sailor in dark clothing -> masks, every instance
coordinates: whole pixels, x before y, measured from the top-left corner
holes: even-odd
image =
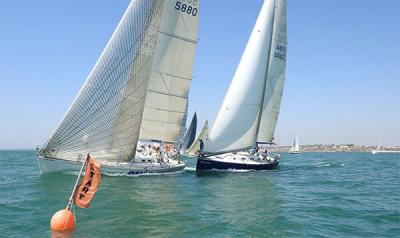
[[[200,144],[199,156],[202,157],[204,156],[204,152],[203,154],[204,148],[204,143],[202,139],[199,140]]]

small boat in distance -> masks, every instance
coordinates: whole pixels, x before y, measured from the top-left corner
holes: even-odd
[[[299,144],[298,141],[298,137],[296,137],[293,144],[290,149],[290,153],[293,154],[300,154]]]
[[[400,153],[400,150],[385,150],[379,149],[382,147],[378,145],[376,149],[377,150],[371,150],[372,155],[373,154],[382,153]]]
[[[232,169],[239,170],[264,170],[278,168],[280,155],[270,156],[266,148],[260,147],[273,143],[274,133],[280,108],[285,76],[287,39],[286,20],[286,0],[265,0],[263,4],[245,49],[220,109],[215,122],[205,142],[204,151],[200,151],[197,162],[196,171],[211,170],[215,169],[220,170]]]
[[[67,171],[78,171],[88,154],[102,164],[102,173],[109,175],[121,175],[174,172],[184,169],[185,163],[179,160],[179,148],[173,148],[178,138],[188,101],[188,95],[191,81],[197,41],[199,6],[199,1],[184,2],[171,0],[132,0],[112,36],[74,101],[66,113],[60,124],[42,149],[38,150],[38,162],[41,173]]]

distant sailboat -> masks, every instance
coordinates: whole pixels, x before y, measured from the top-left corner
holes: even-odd
[[[286,20],[286,0],[265,0],[246,47],[214,124],[205,143],[204,154],[200,154],[196,168],[197,170],[224,169],[255,169],[255,170],[276,168],[279,163],[279,154],[273,158],[268,155],[267,151],[258,151],[259,145],[271,143],[273,138],[279,112],[285,76],[287,39]],[[249,149],[257,147],[256,151],[248,151]]]
[[[134,0],[129,5],[111,38],[74,101],[56,130],[38,154],[40,172],[78,171],[88,153],[102,164],[102,172],[108,174],[130,174],[170,172],[183,169],[186,165],[177,159],[178,154],[173,150],[173,143],[177,140],[185,111],[192,75],[198,28],[199,0],[190,3],[170,0]]]
[[[382,153],[400,153],[400,150],[385,150],[379,149],[382,147],[378,145],[376,149],[377,150],[371,150],[372,155],[373,154]]]
[[[299,154],[300,152],[299,146],[298,137],[296,137],[293,144],[290,149],[290,153],[293,154]]]

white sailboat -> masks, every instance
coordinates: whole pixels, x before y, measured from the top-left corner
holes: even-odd
[[[371,150],[372,155],[373,154],[384,153],[400,153],[400,150],[389,150],[379,149],[382,147],[378,145],[376,149],[377,150]]]
[[[170,0],[132,0],[112,36],[80,91],[56,130],[38,154],[40,172],[78,171],[87,154],[89,154],[102,164],[102,172],[106,174],[131,174],[171,172],[183,169],[186,165],[178,159],[178,155],[173,148],[173,143],[177,140],[184,115],[192,76],[192,70],[194,61],[198,27],[199,1],[194,1],[190,3]]]
[[[299,154],[300,152],[299,146],[298,137],[296,137],[293,143],[293,144],[290,149],[290,153],[293,154]]]
[[[286,20],[286,0],[265,0],[263,4],[256,22],[246,47],[213,126],[205,143],[204,154],[200,155],[197,164],[197,170],[223,169],[269,169],[276,168],[279,163],[279,155],[273,158],[265,151],[247,151],[261,144],[271,143],[273,138],[279,112],[285,76],[287,39]]]

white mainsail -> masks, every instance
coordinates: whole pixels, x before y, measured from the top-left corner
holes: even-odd
[[[205,151],[213,153],[219,153],[242,150],[255,146],[260,122],[261,112],[268,73],[274,22],[275,1],[264,1],[258,17],[246,47],[219,112],[208,139],[205,145]]]
[[[293,143],[293,144],[290,149],[290,152],[295,153],[299,153],[300,151],[299,146],[298,137],[296,137]]]
[[[257,139],[258,142],[270,142],[273,140],[283,92],[285,76],[286,62],[287,37],[286,20],[286,0],[276,1],[275,17],[274,22],[274,29],[272,37],[272,42],[269,63],[267,79],[265,87],[263,103]]]
[[[41,156],[69,160],[75,160],[79,157],[88,153],[99,160],[128,160],[134,158],[138,139],[144,129],[150,125],[152,119],[170,123],[181,124],[188,91],[190,83],[194,53],[194,47],[197,30],[197,23],[198,7],[192,7],[192,12],[188,12],[188,4],[184,10],[175,6],[176,2],[171,0],[136,0],[131,2],[107,45],[79,93],[58,127],[40,152]],[[153,139],[166,140],[175,137],[175,127],[167,126]],[[166,91],[159,90],[157,80],[162,77]],[[155,110],[153,119],[147,114],[154,106]],[[183,21],[188,24],[188,28],[182,29]],[[165,109],[168,113],[158,113]],[[177,62],[178,57],[181,61]]]
[[[192,145],[191,146],[188,150],[187,154],[191,156],[195,156],[199,150],[200,148],[200,140],[201,138],[204,142],[205,141],[208,139],[208,121],[206,121],[202,129],[199,134],[195,139]]]
[[[179,135],[184,118],[185,111],[188,101],[188,94],[192,78],[192,72],[195,54],[198,27],[199,1],[190,1],[190,4],[186,2],[167,0],[164,7],[157,39],[156,49],[146,100],[142,121],[139,138],[146,140],[150,140],[154,139],[169,142],[175,142]]]

